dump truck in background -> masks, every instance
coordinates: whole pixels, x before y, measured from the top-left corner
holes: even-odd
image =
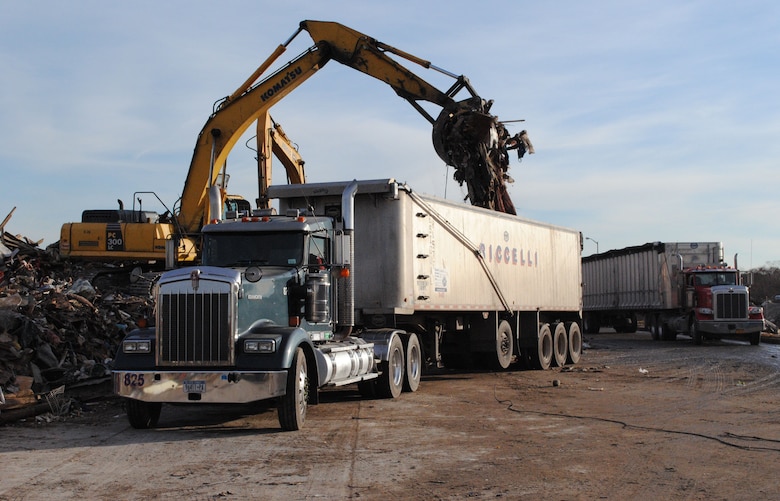
[[[582,261],[583,285],[583,325],[585,333],[597,333],[601,327],[612,327],[621,332],[637,332],[638,322],[642,322],[655,340],[674,340],[680,333],[690,335],[697,345],[705,339],[740,338],[749,340],[751,344],[759,344],[764,325],[762,308],[751,305],[748,286],[742,285],[739,270],[724,263],[724,246],[719,242],[653,242],[584,257]]]
[[[202,265],[168,271],[162,275],[156,288],[156,326],[133,331],[123,341],[113,364],[114,392],[126,399],[129,422],[136,428],[155,426],[163,403],[239,403],[277,398],[280,427],[297,431],[304,423],[307,405],[317,403],[320,387],[356,384],[363,395],[394,398],[418,388],[423,370],[430,368],[475,366],[502,370],[518,363],[542,369],[578,362],[581,354],[581,233],[482,208],[423,195],[391,179],[381,180],[270,186],[267,193],[279,203],[279,209],[258,209],[246,214],[236,213],[203,228]]]

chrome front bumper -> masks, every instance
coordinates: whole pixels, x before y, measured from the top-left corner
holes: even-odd
[[[267,399],[284,395],[286,390],[287,371],[240,372],[228,371],[183,372],[163,371],[113,371],[113,381],[114,391],[118,396],[149,402],[176,403],[244,403]]]
[[[761,320],[748,320],[730,321],[718,320],[716,321],[699,322],[699,330],[703,333],[718,335],[747,335],[762,331],[765,323]]]

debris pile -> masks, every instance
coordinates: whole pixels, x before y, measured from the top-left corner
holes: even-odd
[[[63,395],[88,395],[93,398],[110,394],[110,366],[116,350],[124,335],[144,319],[151,318],[153,305],[150,297],[133,296],[94,287],[89,278],[96,275],[96,265],[73,263],[59,259],[55,244],[43,250],[27,238],[3,233],[0,226],[0,384],[0,422],[5,422],[12,409],[43,405],[45,413],[62,407]]]

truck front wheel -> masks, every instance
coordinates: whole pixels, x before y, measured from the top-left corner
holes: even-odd
[[[126,410],[129,422],[134,429],[147,429],[155,427],[157,424],[161,413],[162,403],[156,402],[148,402],[132,399],[126,400]]]
[[[280,424],[283,430],[288,431],[295,431],[301,429],[305,421],[307,411],[309,383],[308,378],[308,367],[303,348],[297,348],[287,376],[287,383],[286,394],[280,398],[278,409],[278,415]]]

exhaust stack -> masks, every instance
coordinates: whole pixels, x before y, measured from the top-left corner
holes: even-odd
[[[353,269],[354,255],[354,199],[358,189],[358,182],[354,179],[344,190],[342,194],[342,202],[341,211],[343,223],[343,232],[341,236],[341,272],[338,279],[339,283],[338,321],[337,338],[343,339],[350,335],[355,322],[354,306],[355,302]]]

